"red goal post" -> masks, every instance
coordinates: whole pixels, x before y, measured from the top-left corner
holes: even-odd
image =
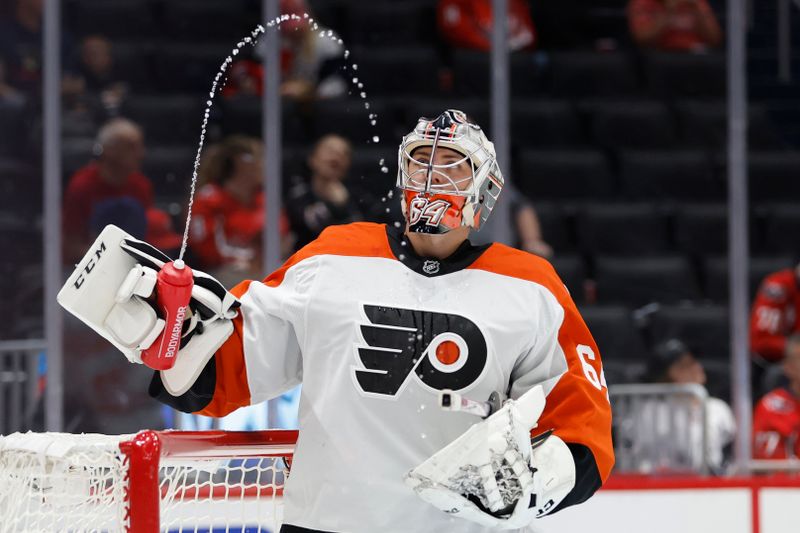
[[[160,531],[209,530],[243,531],[254,528],[260,531],[276,531],[281,521],[280,497],[297,436],[296,430],[269,430],[250,432],[200,431],[146,431],[124,436],[19,433],[0,438],[0,516],[4,517],[0,531],[121,531],[137,533],[155,533]]]

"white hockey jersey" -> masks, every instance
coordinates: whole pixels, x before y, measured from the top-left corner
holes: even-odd
[[[403,482],[403,476],[480,420],[473,415],[443,411],[437,405],[438,391],[450,388],[475,401],[486,401],[494,390],[516,398],[536,384],[543,384],[548,400],[536,432],[551,429],[568,444],[576,463],[576,485],[559,508],[586,500],[608,475],[613,464],[610,412],[598,349],[562,282],[545,260],[500,244],[474,248],[467,242],[449,258],[441,261],[417,257],[401,233],[379,224],[357,223],[329,228],[262,282],[244,281],[232,291],[243,302],[234,333],[219,350],[190,391],[178,398],[168,396],[156,378],[150,394],[183,410],[219,417],[241,406],[262,402],[303,382],[299,416],[299,438],[284,496],[284,523],[307,530],[339,533],[485,531],[481,526],[446,514],[421,500]]]

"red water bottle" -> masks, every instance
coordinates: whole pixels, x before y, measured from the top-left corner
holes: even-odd
[[[157,298],[157,305],[162,311],[161,317],[165,322],[165,328],[159,336],[150,347],[142,351],[141,357],[144,364],[155,370],[167,370],[174,365],[176,356],[179,350],[184,319],[187,312],[193,286],[193,277],[191,269],[181,259],[165,264],[158,273],[156,290]]]

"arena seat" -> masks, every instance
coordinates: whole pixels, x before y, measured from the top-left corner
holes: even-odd
[[[0,157],[0,218],[7,227],[16,227],[16,222],[25,219],[30,226],[34,221],[36,216],[42,212],[42,191],[43,175],[38,169],[29,165],[22,161],[11,158]],[[6,251],[10,248],[0,248]]]
[[[326,100],[315,102],[313,115],[313,141],[328,133],[336,133],[349,139],[353,144],[355,149],[359,149],[367,143],[372,144],[373,136],[379,136],[379,144],[387,144],[396,145],[398,139],[395,129],[397,121],[393,108],[384,101],[378,99],[370,98],[370,108],[366,110],[362,101],[353,99],[345,100]],[[377,115],[376,125],[372,127],[369,117],[372,113]]]
[[[723,150],[727,144],[727,105],[725,101],[705,101],[689,100],[675,103],[674,107],[680,126],[682,138],[691,146],[702,147],[713,150]],[[752,149],[770,149],[781,148],[784,144],[764,106],[750,103],[748,111],[748,146]]]
[[[533,200],[546,199],[587,198],[608,198],[616,192],[616,185],[605,156],[598,150],[522,150],[519,155],[515,178],[515,183],[521,191]]]
[[[750,193],[752,201],[783,201],[787,198],[800,198],[800,152],[756,152],[750,154],[748,159],[749,167],[749,175]]]
[[[613,101],[596,100],[579,103],[579,108],[588,115],[593,141],[599,146],[612,149],[650,148],[663,149],[676,145],[678,137],[676,125],[665,103],[656,101]]]
[[[798,254],[798,237],[800,233],[800,203],[780,204],[766,206],[764,249],[769,253]],[[800,179],[798,175],[796,179]]]
[[[597,254],[635,256],[645,254],[660,254],[670,250],[668,225],[666,215],[651,204],[591,204],[579,209],[576,218],[576,229],[580,249],[588,253]]]
[[[724,97],[726,88],[726,64],[724,55],[717,53],[698,54],[682,53],[648,53],[644,61],[644,70],[647,87],[654,94],[660,97],[669,98],[701,97],[705,98]]]
[[[261,138],[263,133],[262,110],[262,103],[260,97],[236,97],[223,100],[219,102],[219,108],[220,124],[224,135],[246,135]],[[307,143],[313,140],[309,133],[305,118],[300,112],[297,105],[288,100],[283,100],[281,110],[281,134],[284,145],[294,145]]]
[[[488,99],[491,93],[490,54],[483,51],[457,49],[452,51],[450,61],[454,77],[453,90],[459,97]],[[561,98],[565,95],[551,93],[547,87],[547,64],[542,55],[529,51],[516,51],[509,55],[510,82],[509,87],[510,94],[515,98],[526,99],[535,96],[544,95]],[[512,109],[516,109],[516,104],[512,104]]]
[[[10,105],[4,103],[0,103],[0,156],[18,156],[24,149],[28,128],[26,118],[26,109]]]
[[[188,201],[191,180],[196,151],[196,147],[189,145],[178,147],[152,147],[147,150],[143,166],[143,172],[152,181],[156,197],[168,197]]]
[[[585,144],[585,140],[579,119],[571,104],[567,101],[557,100],[532,99],[512,102],[510,119],[511,139],[514,144],[521,147],[557,147],[576,146]]]
[[[628,54],[620,52],[610,53],[602,53],[578,51],[556,52],[551,55],[550,76],[550,92],[556,95],[576,98],[609,96],[617,97],[639,93],[639,84],[632,61]]]
[[[94,148],[97,141],[93,138],[70,138],[62,140],[62,177],[65,185],[77,170],[86,165],[94,158]]]
[[[729,357],[729,320],[727,307],[718,305],[678,305],[676,306],[664,306],[651,316],[651,330],[653,342],[657,343],[672,338],[678,338],[684,341],[693,352],[695,356],[713,359],[721,359]]]
[[[83,36],[90,34],[101,34],[111,36],[115,39],[139,39],[146,40],[160,35],[163,29],[156,16],[152,3],[139,0],[81,0],[68,3],[65,12],[66,25],[74,35]]]
[[[226,0],[222,2],[215,0],[169,0],[164,3],[164,25],[179,38],[189,40],[196,40],[198,36],[202,36],[206,39],[229,41],[232,47],[236,42],[250,33],[261,21],[257,12],[247,12],[247,0]]]
[[[633,257],[618,257],[598,256],[595,261],[595,270],[594,277],[597,289],[597,302],[603,304],[625,304],[637,306],[653,302],[671,303],[698,298],[699,294],[696,277],[688,260],[681,256]]]
[[[112,42],[113,72],[130,87],[132,93],[137,95],[153,93],[157,88],[153,81],[154,77],[153,58],[157,46],[149,42],[133,40],[120,42],[115,38]]]
[[[679,151],[649,150],[647,151],[627,151],[620,154],[620,180],[625,196],[635,200],[693,200],[724,199],[723,182],[714,175],[710,159],[702,151]]]
[[[535,209],[540,225],[541,232],[544,240],[552,247],[555,252],[554,264],[562,258],[561,254],[565,252],[570,252],[576,250],[575,240],[569,218],[558,202],[543,202],[533,199],[532,203]],[[572,285],[567,284],[571,289]],[[517,186],[520,183],[515,182]]]
[[[226,57],[230,53],[231,43],[208,44],[204,43],[163,44],[157,48],[154,58],[155,81],[161,92],[178,92],[202,95],[208,93],[215,76]]]
[[[675,211],[674,226],[674,234],[677,247],[682,251],[690,254],[699,255],[719,254],[726,253],[728,244],[727,223],[727,206],[723,204],[709,204],[707,205],[682,205]]]
[[[371,146],[357,149],[353,153],[349,182],[363,189],[379,199],[384,196],[391,190],[396,194],[395,188],[397,168],[397,153],[393,146]],[[381,158],[384,162],[383,164],[387,169],[386,173],[381,172]]]
[[[630,307],[616,305],[593,305],[591,306],[581,306],[580,312],[598,346],[605,366],[610,361],[620,362],[624,361],[629,362],[642,361],[646,359],[647,351],[642,334],[637,328],[633,320]]]
[[[177,95],[162,95],[158,96],[133,96],[124,103],[121,110],[121,115],[138,123],[144,130],[146,141],[149,145],[164,145],[177,144],[188,146],[199,141],[203,116],[203,109],[202,100],[195,96]]]
[[[719,302],[729,301],[729,270],[727,257],[719,256],[706,258],[703,265],[703,274],[706,298]],[[768,256],[750,257],[749,262],[749,272],[748,276],[749,294],[752,299],[763,279],[769,274],[777,271],[796,266],[796,262],[791,255],[777,255],[775,256]]]
[[[437,35],[436,23],[435,4],[427,1],[412,0],[400,2],[392,1],[350,2],[346,9],[345,22],[354,44],[378,45],[382,46],[391,45],[404,46],[410,43],[434,43]]]
[[[586,270],[582,257],[575,255],[564,255],[558,254],[550,261],[575,302],[579,303],[585,301],[584,286],[584,282],[586,278]]]
[[[435,48],[422,46],[407,46],[396,48],[392,47],[382,48],[360,48],[353,51],[350,60],[359,66],[355,74],[347,70],[363,83],[367,99],[374,95],[411,97],[418,96],[429,97],[439,93],[438,66]],[[358,88],[352,92],[357,95]]]

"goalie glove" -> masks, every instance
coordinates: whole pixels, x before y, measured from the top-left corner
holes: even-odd
[[[171,259],[146,242],[134,238],[115,226],[109,225],[103,230],[58,294],[57,300],[67,310],[89,326],[119,349],[132,362],[140,364],[142,351],[148,349],[164,330],[165,324],[154,304],[157,288],[157,273]],[[160,373],[166,390],[173,396],[179,396],[188,390],[213,355],[233,332],[233,320],[241,303],[214,278],[200,271],[193,270],[193,287],[181,334],[179,350],[173,367]]]
[[[485,526],[500,529],[513,529],[525,527],[535,518],[546,515],[562,501],[575,485],[575,463],[567,445],[550,431],[531,441],[530,432],[544,409],[545,397],[541,386],[537,386],[518,399],[507,401],[500,410],[468,429],[464,434],[407,474],[405,482],[424,500],[445,512]]]

